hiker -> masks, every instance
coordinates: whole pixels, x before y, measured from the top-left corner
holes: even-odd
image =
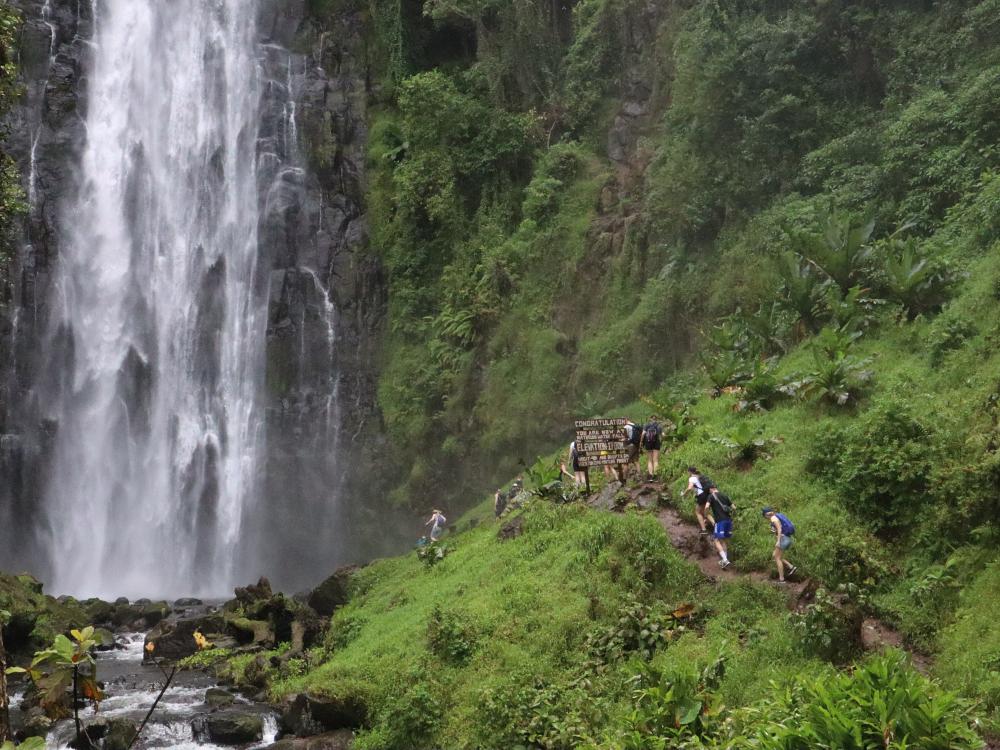
[[[629,472],[629,467],[635,465],[638,474],[638,461],[641,447],[643,431],[632,420],[627,419],[623,429],[624,437],[628,454],[628,463],[622,467],[621,476],[623,485]]]
[[[512,484],[507,495],[507,499],[511,501],[515,499],[521,492],[523,488],[523,475],[518,475]]]
[[[494,499],[494,510],[496,519],[499,519],[505,510],[506,510],[508,498],[506,493],[504,493],[502,489],[498,488],[496,491]]]
[[[658,422],[657,415],[650,415],[648,422],[643,429],[642,438],[643,446],[647,452],[647,481],[653,481],[657,473],[661,448],[661,443],[662,429]]]
[[[430,518],[425,524],[425,526],[431,526],[430,539],[432,543],[438,541],[447,520],[446,518],[439,509],[434,509]]]
[[[795,529],[794,524],[782,513],[775,512],[772,507],[764,507],[761,514],[769,521],[772,533],[776,534],[776,541],[773,554],[777,569],[779,583],[786,583],[785,578],[794,574],[798,568],[784,558],[784,553],[792,546]]]
[[[706,526],[705,508],[709,500],[711,488],[716,484],[706,476],[700,473],[696,467],[688,466],[689,473],[688,484],[682,495],[691,492],[695,495],[695,512],[701,535],[706,535],[710,533]]]
[[[566,462],[561,464],[561,473],[573,479],[576,487],[585,487],[587,483],[587,467],[581,466],[575,440],[570,443],[568,454],[568,461],[573,470],[572,474],[568,471]]]
[[[728,540],[732,535],[733,526],[732,519],[732,513],[735,507],[730,498],[716,487],[712,487],[709,492],[709,499],[710,517],[713,527],[714,544],[720,556],[720,567],[726,570],[731,564],[728,555]]]

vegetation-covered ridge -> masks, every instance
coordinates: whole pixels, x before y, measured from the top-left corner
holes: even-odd
[[[390,276],[390,317],[379,394],[390,442],[408,449],[396,452],[397,501],[406,502],[507,477],[568,434],[570,416],[597,412],[651,392],[675,369],[694,361],[702,331],[723,315],[769,307],[796,229],[817,226],[827,205],[877,217],[874,240],[883,240],[903,228],[916,257],[900,250],[895,270],[905,279],[907,258],[952,257],[955,237],[940,234],[950,211],[974,201],[999,165],[996,148],[997,55],[994,0],[939,3],[643,2],[636,0],[584,0],[562,3],[461,0],[315,0],[312,11],[320,16],[352,7],[370,19],[374,75],[368,191],[373,251],[383,258]]]

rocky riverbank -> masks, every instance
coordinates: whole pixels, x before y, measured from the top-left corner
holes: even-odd
[[[272,590],[267,578],[237,590],[230,601],[204,601],[188,597],[171,601],[55,598],[44,594],[41,582],[28,575],[0,575],[0,608],[12,613],[4,632],[10,663],[27,664],[34,651],[48,646],[56,635],[90,624],[98,628],[97,670],[106,695],[98,713],[83,716],[88,738],[101,750],[125,750],[174,666],[177,671],[136,747],[276,747],[314,750],[348,748],[353,740],[353,730],[366,720],[364,707],[303,694],[287,697],[280,705],[272,705],[259,682],[242,680],[239,690],[225,689],[226,672],[211,668],[232,659],[247,659],[249,666],[243,675],[275,666],[270,662],[301,658],[306,650],[321,642],[330,615],[347,601],[354,568],[345,568],[334,573],[316,589],[292,598]],[[30,683],[12,683],[11,720],[17,737],[45,736],[50,747],[71,747],[75,733],[72,721],[58,721],[47,715]]]

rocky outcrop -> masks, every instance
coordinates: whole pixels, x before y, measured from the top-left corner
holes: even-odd
[[[337,570],[310,593],[306,601],[308,605],[320,615],[326,617],[332,616],[334,611],[349,601],[352,581],[359,568],[355,566],[345,566]]]
[[[357,728],[364,725],[368,714],[366,705],[357,696],[349,696],[341,698],[326,698],[303,693],[289,698],[282,713],[280,724],[284,731],[301,737],[315,735],[337,730]]]

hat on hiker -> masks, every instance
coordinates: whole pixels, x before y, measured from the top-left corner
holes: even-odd
[[[773,509],[770,506],[766,506],[761,510],[762,516],[766,517],[769,513],[774,513]]]

